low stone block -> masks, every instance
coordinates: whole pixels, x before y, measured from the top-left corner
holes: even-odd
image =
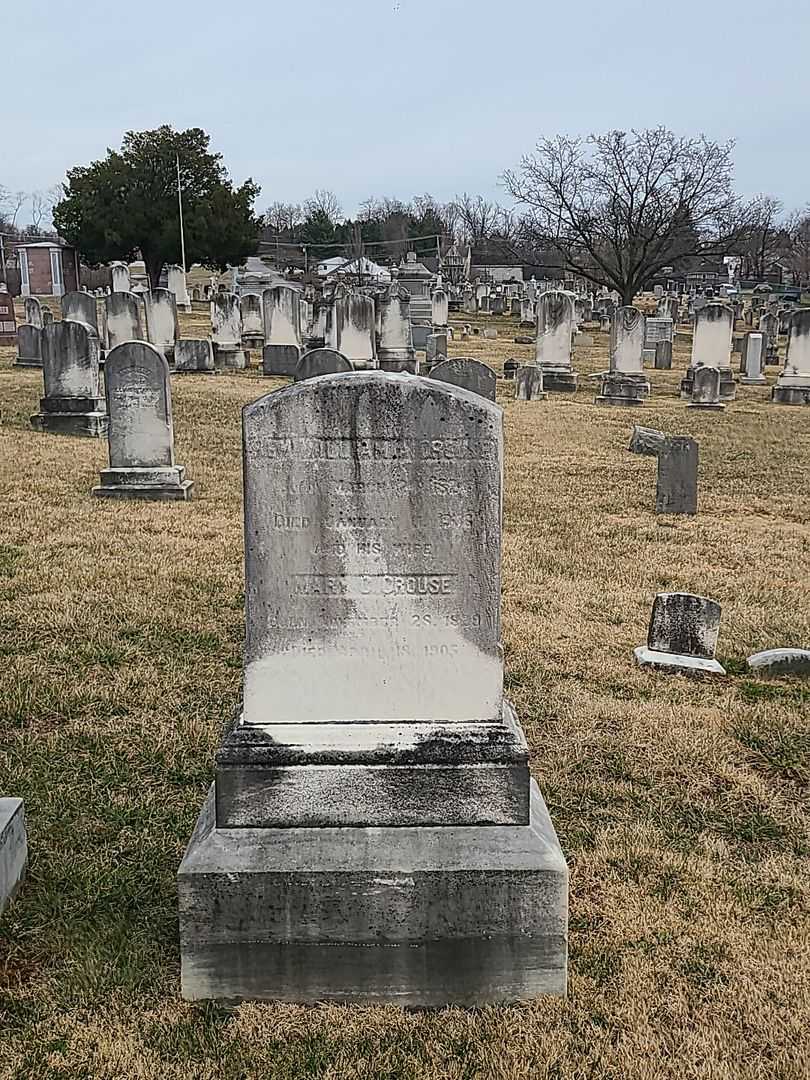
[[[15,896],[24,879],[27,868],[28,856],[27,837],[23,801],[18,798],[0,798],[0,914]]]
[[[535,344],[536,339],[532,336],[524,335],[519,335],[514,338],[514,342],[520,344],[530,345]]]
[[[215,369],[214,351],[211,339],[179,339],[175,346],[175,372],[179,374],[200,373],[213,373]]]
[[[262,354],[262,373],[266,376],[283,376],[294,377],[296,369],[301,358],[301,351],[297,345],[265,345]]]
[[[71,398],[50,398],[41,398],[40,403],[41,411],[30,418],[31,425],[37,430],[48,433],[97,438],[106,436],[108,429],[108,418],[101,399]]]
[[[600,394],[594,399],[594,403],[600,405],[625,406],[641,406],[650,392],[650,384],[645,378],[618,372],[608,372],[602,376]]]
[[[804,677],[810,677],[810,650],[798,648],[781,648],[768,650],[753,654],[747,658],[748,669],[758,675],[767,676],[797,675]]]
[[[548,391],[571,393],[576,392],[578,381],[578,374],[568,367],[562,369],[543,366],[543,371],[544,389]]]
[[[92,488],[92,495],[96,497],[118,499],[134,499],[156,501],[188,501],[192,496],[194,482],[185,478],[185,467],[180,465],[165,467],[137,468],[133,467],[101,470],[101,484]]]
[[[496,339],[498,336],[498,330],[494,328],[486,328],[484,331],[484,337],[487,339]]]
[[[183,993],[186,999],[322,1001],[428,1007],[452,1004],[468,1006],[566,993],[567,933],[567,868],[541,794],[532,781],[529,825],[371,828],[215,828],[214,795],[211,790],[178,873]]]

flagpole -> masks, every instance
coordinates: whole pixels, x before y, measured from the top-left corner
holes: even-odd
[[[182,194],[181,189],[180,175],[179,154],[176,154],[177,178],[180,232],[182,267],[185,274],[186,270],[186,260],[184,236]]]

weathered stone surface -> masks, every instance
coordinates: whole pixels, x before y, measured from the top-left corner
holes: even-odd
[[[600,385],[600,394],[594,398],[594,403],[598,405],[621,406],[640,406],[644,404],[645,398],[649,395],[650,385],[643,376],[622,374],[618,372],[608,372],[602,375]]]
[[[672,367],[673,351],[673,344],[672,340],[660,340],[656,343],[655,350],[654,368],[660,370],[670,370]]]
[[[25,318],[25,323],[41,330],[44,326],[43,317],[43,308],[38,298],[29,296],[23,299]]]
[[[358,294],[350,294],[343,296],[337,296],[332,309],[327,335],[327,346],[344,355],[356,369],[367,369],[376,367],[376,321],[373,301],[370,297]]]
[[[131,292],[131,279],[128,265],[122,262],[113,262],[111,266],[112,288],[112,292]]]
[[[444,330],[430,334],[427,340],[426,347],[426,355],[425,362],[428,372],[438,363],[447,359],[448,353],[448,336],[446,327]]]
[[[806,677],[810,677],[810,650],[797,648],[779,648],[759,652],[748,657],[747,664],[750,670],[761,676],[772,676],[795,675]]]
[[[227,292],[218,292],[210,302],[213,347],[216,366],[221,369],[234,370],[243,370],[247,365],[247,357],[242,347],[242,329],[240,299],[236,294]]]
[[[28,862],[28,851],[24,807],[21,798],[0,798],[0,915],[9,902],[13,900],[24,879]]]
[[[300,293],[291,287],[280,285],[265,290],[262,294],[263,318],[265,345],[294,346],[299,350],[299,358],[302,344],[302,336],[300,302]]]
[[[692,353],[690,366],[681,384],[681,397],[686,398],[692,397],[695,404],[693,393],[693,381],[696,370],[700,367],[712,367],[719,370],[718,400],[733,400],[736,394],[736,388],[731,369],[731,347],[734,318],[734,311],[728,304],[713,301],[696,310],[692,346]]]
[[[167,286],[169,291],[174,295],[177,308],[187,313],[192,311],[191,300],[188,293],[185,271],[181,265],[173,264],[167,266]]]
[[[751,332],[744,337],[741,353],[741,366],[743,373],[740,380],[742,384],[753,385],[767,384],[767,380],[763,372],[764,362],[764,334]]]
[[[441,288],[437,288],[432,295],[432,324],[434,328],[443,328],[447,326],[449,313],[449,298],[447,292]]]
[[[781,404],[795,405],[810,404],[810,309],[804,308],[793,313],[790,320],[790,327],[785,364],[772,391],[772,400]]]
[[[515,382],[515,400],[528,401],[545,400],[548,396],[543,390],[543,376],[542,369],[536,366],[527,365],[518,368],[514,374]]]
[[[639,666],[695,676],[709,674],[726,675],[723,667],[714,659],[719,632],[721,609],[718,603],[710,599],[686,593],[661,593],[656,596],[649,626],[647,644],[634,650]]]
[[[263,348],[264,340],[263,303],[261,295],[254,293],[243,293],[240,298],[240,311],[242,334],[242,340],[248,347]]]
[[[266,376],[294,376],[301,358],[301,351],[298,345],[285,345],[265,344],[262,354],[262,373]]]
[[[479,1004],[566,993],[567,935],[567,869],[543,799],[533,783],[530,825],[372,828],[215,829],[213,794],[208,799],[178,874],[183,995],[188,999],[271,999],[312,1003],[323,1000],[418,1007]]]
[[[495,402],[497,381],[496,373],[487,365],[477,359],[466,357],[456,357],[440,361],[430,369],[429,378],[454,385],[470,391]]]
[[[179,328],[175,295],[167,289],[159,288],[142,293],[148,341],[166,356],[169,363],[173,359],[175,344],[179,336]]]
[[[655,513],[666,514],[682,514],[693,515],[697,513],[698,455],[698,444],[694,439],[684,436],[672,436],[665,438],[658,454],[658,464]]]
[[[108,431],[110,468],[101,472],[101,485],[93,489],[94,496],[105,497],[153,499],[188,499],[192,488],[192,482],[184,479],[174,461],[172,414],[168,364],[163,354],[147,342],[128,342],[118,346],[108,354],[105,369],[105,384],[109,427]]]
[[[301,358],[294,371],[294,378],[296,382],[321,376],[331,374],[349,373],[354,371],[354,367],[347,358],[334,350],[326,348],[308,350]]]
[[[634,424],[632,431],[629,450],[634,453],[657,457],[667,437],[662,431]]]
[[[98,332],[98,314],[96,298],[88,293],[78,291],[64,293],[60,301],[63,320],[67,320],[84,323],[90,325]]]
[[[693,370],[692,377],[691,400],[686,407],[691,408],[722,410],[726,407],[720,401],[720,370],[715,367],[698,364]]]
[[[36,429],[55,433],[99,437],[106,433],[107,418],[103,403],[99,396],[99,361],[100,351],[97,333],[92,326],[65,319],[46,325],[41,333],[41,340],[45,396],[40,399],[40,413],[31,417],[31,423]]]
[[[17,329],[17,355],[14,362],[14,366],[40,368],[42,367],[41,328],[27,323],[21,323]]]
[[[108,349],[111,349],[128,341],[142,340],[144,336],[141,321],[141,303],[138,297],[131,292],[115,291],[105,298],[106,324]]]
[[[177,341],[175,348],[175,370],[178,374],[201,373],[211,373],[216,370],[214,353],[211,339],[186,339],[182,338]]]
[[[568,293],[557,290],[549,290],[539,295],[536,306],[537,315],[536,362],[543,369],[545,390],[572,392],[576,390],[577,376],[571,364],[572,339],[575,326],[574,300]]]

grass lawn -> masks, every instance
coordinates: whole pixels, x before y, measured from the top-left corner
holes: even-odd
[[[401,1078],[806,1080],[810,1073],[810,897],[809,838],[810,684],[745,675],[744,656],[765,647],[810,645],[810,409],[770,405],[768,388],[740,387],[738,400],[720,415],[685,409],[675,390],[689,356],[679,343],[673,372],[651,372],[653,398],[639,410],[594,407],[595,383],[583,377],[578,394],[515,404],[509,383],[498,384],[507,424],[503,610],[507,687],[532,748],[532,763],[571,868],[570,997],[474,1011],[402,1012],[394,1008],[190,1005],[180,1000],[175,873],[210,780],[217,741],[239,698],[243,626],[240,407],[282,384],[255,374],[173,378],[176,452],[197,487],[191,504],[116,503],[89,497],[107,457],[105,442],[35,433],[28,424],[41,396],[41,372],[12,369],[13,349],[0,349],[0,793],[25,798],[32,861],[24,890],[0,922],[0,1078],[16,1078]],[[709,595],[724,605],[718,656],[731,672],[726,681],[706,683],[640,672],[631,651],[644,641],[654,593],[681,589]],[[655,461],[626,452],[633,421],[696,437],[700,445],[700,513],[695,519],[654,516]],[[529,359],[532,347],[515,345],[516,320],[492,319],[500,338],[456,340],[451,351],[501,364],[508,356]],[[607,367],[607,336],[596,331],[592,348],[577,350],[576,365],[583,374]],[[193,337],[208,323],[202,307],[180,321]]]

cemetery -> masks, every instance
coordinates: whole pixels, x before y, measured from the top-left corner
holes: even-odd
[[[773,1060],[775,1076],[796,1077],[806,985],[810,592],[806,503],[810,411],[794,405],[805,375],[803,311],[769,371],[759,329],[737,363],[724,304],[676,313],[678,333],[663,325],[672,367],[643,356],[659,301],[575,315],[581,293],[538,291],[536,335],[518,344],[529,298],[497,315],[472,305],[448,314],[439,294],[427,322],[442,351],[415,350],[406,297],[398,284],[375,297],[338,291],[320,315],[293,289],[273,287],[247,306],[227,292],[185,311],[170,291],[15,303],[20,345],[0,347],[4,735],[0,849],[2,1004],[13,1021],[8,1053],[19,1075],[136,1075],[193,1075],[210,1053],[243,1069],[305,1076],[312,1053],[338,1076],[344,1062],[365,1063],[366,1075],[464,1075],[462,1060],[485,1076],[578,1075],[608,1055],[621,1076],[673,1075],[743,1076],[752,1046]],[[556,1054],[563,1072],[534,1071]]]

